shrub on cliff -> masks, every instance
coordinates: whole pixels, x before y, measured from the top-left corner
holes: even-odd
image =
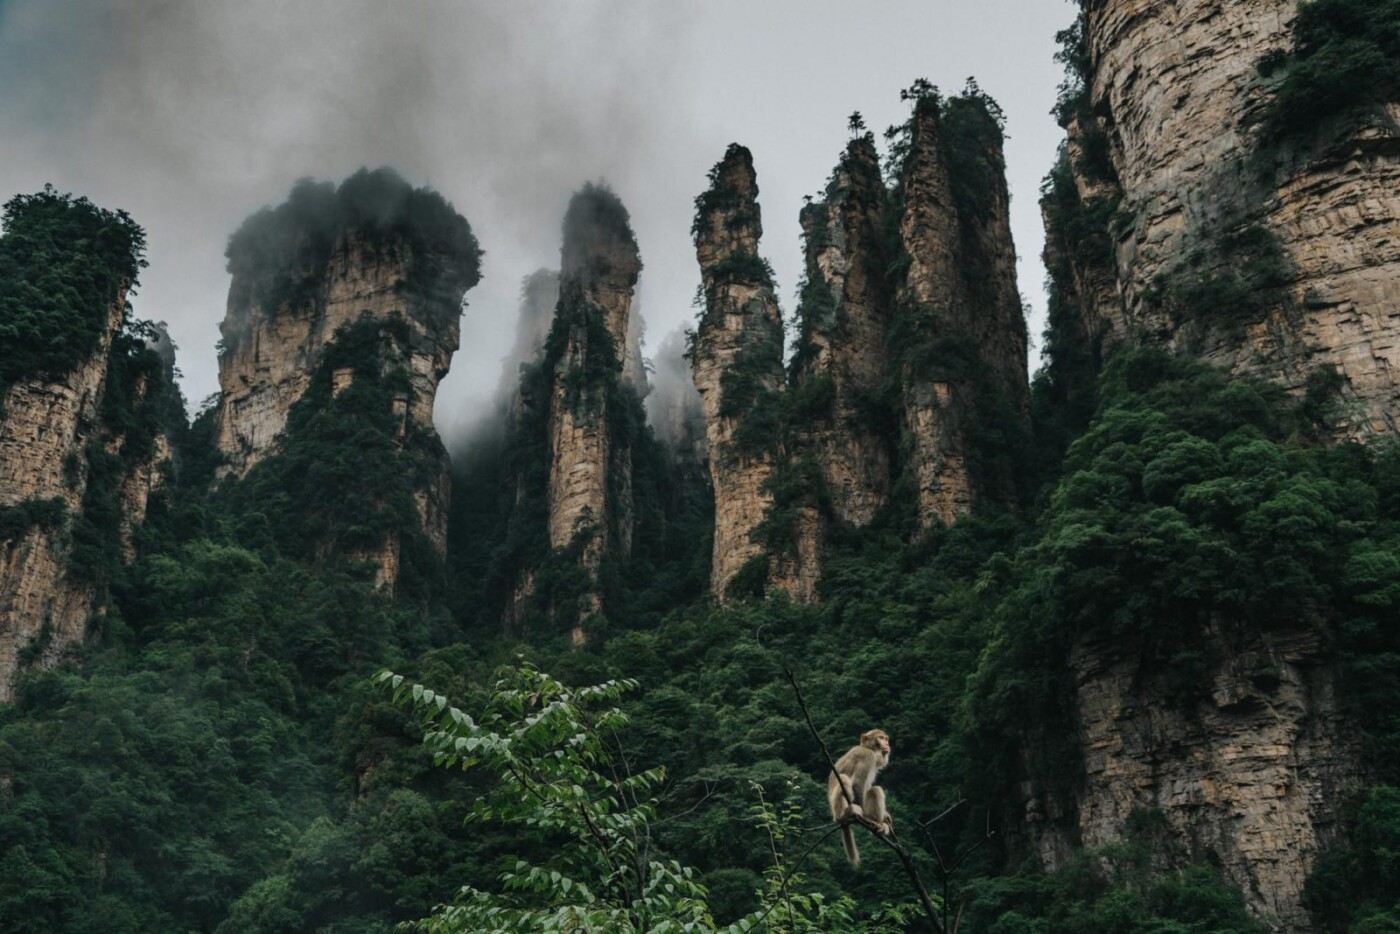
[[[259,287],[255,298],[269,310],[285,305],[294,306],[313,299],[324,278],[325,266],[338,240],[353,231],[386,248],[408,248],[409,266],[404,288],[429,289],[436,286],[448,263],[452,264],[454,279],[464,290],[479,281],[481,250],[467,220],[440,194],[428,188],[415,188],[390,168],[360,169],[338,186],[305,178],[297,182],[282,206],[262,209],[248,218],[230,238],[226,251],[229,273],[253,277]]]
[[[1380,104],[1400,101],[1400,0],[1312,0],[1301,5],[1293,27],[1293,49],[1268,56],[1260,63],[1260,71],[1267,77],[1280,68],[1286,69],[1275,98],[1265,116],[1264,135],[1268,142],[1308,135],[1323,121],[1354,117]]]
[[[4,237],[0,237],[0,393],[9,384],[32,374],[60,375],[71,370],[96,350],[107,328],[109,313],[122,288],[135,288],[140,268],[145,268],[145,232],[123,211],[111,211],[47,186],[41,193],[16,196],[3,206]]]

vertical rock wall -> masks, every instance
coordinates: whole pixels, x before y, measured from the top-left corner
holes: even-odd
[[[962,139],[952,153],[942,138],[939,107],[931,100],[916,103],[909,134],[909,150],[899,182],[903,209],[898,225],[906,272],[895,290],[901,324],[895,337],[904,352],[902,374],[904,418],[910,434],[910,461],[917,487],[919,524],[950,523],[971,511],[977,498],[979,480],[990,486],[996,478],[974,476],[968,430],[982,396],[997,394],[1007,403],[1004,417],[1025,419],[1028,395],[1026,334],[1015,277],[1015,253],[1009,226],[1009,208],[999,130]],[[965,203],[960,203],[949,163],[955,155],[963,164],[987,166],[985,173],[961,175]],[[958,116],[965,121],[991,119],[986,112],[966,109]],[[971,107],[956,100],[947,106]]]
[[[13,507],[26,502],[60,499],[70,516],[79,514],[86,485],[85,450],[98,429],[101,394],[107,371],[107,351],[123,320],[124,294],[109,308],[105,335],[97,352],[72,371],[55,379],[37,378],[14,384],[5,392],[0,420],[0,507]],[[75,580],[69,575],[64,525],[35,525],[0,544],[0,701],[11,701],[25,648],[38,655],[31,662],[46,668],[86,638],[89,622],[98,610],[99,588],[92,582]]]
[[[136,457],[126,448],[131,440],[103,422],[103,400],[113,375],[109,366],[114,342],[125,321],[125,287],[107,309],[104,333],[94,353],[65,374],[25,379],[7,388],[0,403],[0,511],[33,509],[37,503],[63,512],[19,528],[0,530],[0,702],[13,700],[16,677],[22,668],[53,666],[84,641],[92,624],[105,613],[106,585],[100,574],[76,572],[71,562],[73,525],[82,515],[89,482],[88,452],[95,447],[117,457],[123,472],[115,481],[120,511],[119,528],[98,530],[115,536],[121,559],[134,559],[133,529],[144,520],[148,498],[162,481],[161,463],[170,455],[165,436],[157,434],[149,451],[140,448]],[[147,396],[156,391],[145,377],[119,391],[137,407],[153,402]]]
[[[890,310],[885,272],[889,261],[881,244],[881,228],[885,207],[885,192],[873,140],[864,136],[851,142],[835,171],[822,202],[809,205],[801,213],[806,249],[806,282],[803,295],[796,378],[800,381],[829,380],[831,405],[823,422],[812,424],[805,433],[822,475],[833,514],[841,521],[858,527],[868,524],[887,499],[891,478],[890,439],[881,436],[880,425],[872,416],[882,385],[889,379],[889,340]]]
[[[626,416],[617,393],[627,386],[635,391],[646,383],[633,318],[633,295],[642,264],[625,210],[612,192],[590,185],[574,197],[565,219],[559,302],[550,339],[553,376],[548,420],[551,457],[547,491],[549,543],[552,549],[579,548],[579,561],[595,588],[583,597],[572,635],[576,644],[585,641],[584,618],[603,609],[596,579],[605,551],[611,547],[624,555],[630,552],[634,519],[632,498],[631,451],[613,422]]]
[[[1295,0],[1264,0],[1248,4],[1219,0],[1186,0],[1169,4],[1132,0],[1098,0],[1084,5],[1093,125],[1072,127],[1072,141],[1101,139],[1122,193],[1113,236],[1118,288],[1127,318],[1118,326],[1111,311],[1094,313],[1136,336],[1189,350],[1241,373],[1260,375],[1299,392],[1316,366],[1332,366],[1344,377],[1348,407],[1339,433],[1355,436],[1395,432],[1400,393],[1400,133],[1400,107],[1393,104],[1347,136],[1325,145],[1289,144],[1259,160],[1255,119],[1271,98],[1273,80],[1261,76],[1257,64],[1267,54],[1291,48]],[[1180,292],[1196,284],[1242,282],[1245,298],[1217,308],[1183,307]],[[1260,233],[1279,262],[1266,281],[1251,280],[1242,270],[1258,257]]]
[[[715,525],[711,579],[711,591],[722,600],[735,576],[749,561],[767,559],[766,582],[800,600],[814,598],[821,557],[812,547],[820,542],[810,510],[799,510],[793,554],[772,555],[754,535],[771,513],[773,497],[770,483],[776,472],[772,438],[763,436],[764,428],[750,420],[786,388],[783,361],[783,327],[770,273],[757,252],[762,225],[756,177],[750,151],[734,143],[711,173],[711,188],[698,199],[694,233],[706,304],[698,327],[692,358],[693,377],[704,407],[711,479],[715,497]]]
[[[216,417],[216,445],[225,460],[220,477],[240,477],[261,459],[275,453],[291,407],[302,397],[336,331],[367,316],[384,322],[398,315],[409,325],[407,347],[387,349],[409,372],[409,391],[394,404],[433,438],[432,414],[436,390],[459,343],[462,296],[478,280],[478,252],[466,223],[433,193],[416,189],[386,170],[354,176],[336,192],[317,186],[297,189],[284,207],[252,217],[230,244],[229,267],[232,276],[219,356],[221,394]],[[415,490],[424,531],[440,555],[445,551],[449,483],[445,453],[435,476]],[[391,586],[397,567],[397,543],[391,535],[380,550],[355,556],[376,563],[380,582]],[[450,218],[452,236],[427,237],[412,227],[424,204]],[[376,186],[372,208],[355,202],[366,185]],[[315,199],[316,212],[300,207]]]

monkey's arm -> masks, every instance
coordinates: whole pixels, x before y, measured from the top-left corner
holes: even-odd
[[[874,754],[861,746],[847,754],[854,757],[850,774],[852,801],[864,810],[866,794],[874,783],[877,772]]]

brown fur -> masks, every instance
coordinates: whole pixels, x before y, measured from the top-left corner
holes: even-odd
[[[850,748],[835,764],[835,772],[828,777],[828,799],[833,821],[841,825],[844,850],[851,865],[859,866],[860,858],[851,827],[846,821],[849,816],[862,816],[880,826],[882,833],[893,833],[892,821],[886,809],[883,790],[875,785],[879,770],[887,766],[890,756],[890,741],[887,733],[879,728],[861,734],[859,744]],[[850,796],[842,793],[842,785]]]

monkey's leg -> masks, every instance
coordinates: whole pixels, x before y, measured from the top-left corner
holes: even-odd
[[[860,802],[856,800],[851,779],[845,775],[840,775],[840,781],[845,790],[845,795],[841,796],[842,811],[843,816],[848,815],[862,816],[864,812]]]
[[[889,834],[893,833],[892,819],[887,811],[883,789],[878,786],[873,786],[865,793],[864,804],[865,817],[879,825],[881,834]]]

